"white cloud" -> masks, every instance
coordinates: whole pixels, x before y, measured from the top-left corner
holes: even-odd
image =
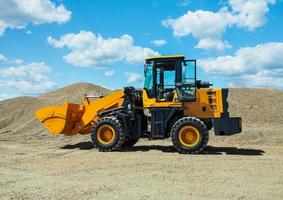
[[[7,59],[4,55],[0,54],[0,63],[3,63],[7,61]]]
[[[212,51],[218,51],[223,52],[224,50],[233,47],[226,41],[222,41],[217,39],[205,38],[203,39],[201,39],[195,47],[196,48],[205,49],[203,50]]]
[[[115,72],[114,70],[107,70],[109,71],[105,71],[104,75],[107,77],[113,76]]]
[[[274,4],[276,3],[276,0],[229,0],[229,3],[231,7],[233,16],[233,22],[231,22],[241,27],[244,27],[250,30],[255,30],[256,28],[260,27],[266,23],[266,14],[269,10],[269,4],[273,5]]]
[[[243,75],[242,79],[243,79],[244,85],[245,86],[254,87],[262,87],[277,88],[283,90],[283,81],[282,77],[283,75],[283,71],[282,69],[280,70],[276,70],[272,71],[266,70],[259,71],[259,72],[255,74],[251,74]],[[238,83],[240,82],[235,81],[235,85],[238,86],[239,86],[243,85],[243,83]]]
[[[181,0],[177,5],[181,7],[185,7],[187,6],[192,2],[190,0]]]
[[[220,40],[224,32],[229,28],[233,26],[241,27],[247,29],[251,31],[259,27],[263,26],[266,22],[266,14],[269,10],[269,5],[272,5],[276,3],[276,0],[229,0],[227,7],[222,7],[219,11],[215,12],[202,10],[193,11],[189,11],[183,15],[175,19],[170,18],[162,21],[162,23],[165,27],[169,27],[173,29],[173,35],[176,37],[182,37],[190,35],[199,40],[208,38]],[[200,47],[203,45],[197,45],[196,47]]]
[[[24,65],[17,66],[15,67],[11,67],[1,68],[0,71],[0,88],[10,88],[14,89],[20,93],[25,95],[32,94],[37,94],[45,92],[55,87],[55,83],[49,79],[48,75],[51,73],[51,69],[49,66],[42,62],[36,63],[38,62],[34,62]]]
[[[71,16],[71,12],[66,9],[63,4],[57,5],[53,2],[49,0],[0,0],[0,6],[1,10],[0,15],[0,35],[4,35],[3,34],[6,28],[23,28],[30,23],[35,24],[52,23],[54,22],[60,24],[68,21]]]
[[[261,44],[254,47],[245,47],[238,50],[234,55],[222,56],[214,58],[203,59],[199,61],[199,66],[208,74],[215,75],[219,77],[225,77],[231,83],[237,86],[269,87],[275,87],[283,89],[283,47],[283,43],[264,43],[266,44]]]
[[[167,44],[167,41],[163,39],[158,39],[160,40],[154,40],[150,42],[155,46],[158,46],[156,47],[162,46]]]
[[[15,60],[11,62],[14,63],[18,65],[23,63],[23,60],[19,59],[15,59]]]
[[[128,79],[127,78],[127,83],[130,83],[141,82],[143,78],[141,75],[142,74],[131,72],[126,72],[125,75],[126,75]]]
[[[56,48],[63,48],[65,47],[71,51],[69,54],[64,56],[65,61],[74,65],[84,67],[105,67],[119,61],[125,61],[132,64],[138,64],[143,63],[145,58],[151,56],[159,55],[159,53],[154,51],[149,48],[145,48],[133,45],[133,38],[129,35],[125,34],[118,38],[103,38],[100,34],[95,34],[89,31],[82,31],[77,34],[72,33],[64,35],[58,40],[50,36],[47,39],[49,44]]]
[[[17,64],[18,65],[23,63],[23,60],[19,59],[9,59],[3,55],[1,53],[0,56],[0,63],[13,64]]]
[[[194,11],[196,12],[188,11],[187,13],[180,17],[176,19],[167,19],[162,21],[162,24],[167,27],[171,27],[173,30],[173,35],[177,37],[181,37],[186,36],[190,34],[194,37],[199,39],[202,38],[206,38],[210,37],[215,38],[215,37],[219,38],[226,29],[229,23],[228,19],[226,17],[227,13],[226,10],[222,10],[218,12],[205,11],[201,10]]]

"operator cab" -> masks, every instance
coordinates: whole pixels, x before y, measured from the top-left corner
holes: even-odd
[[[196,78],[196,60],[185,60],[185,57],[182,55],[177,55],[175,56],[162,56],[147,58],[146,61],[144,73],[145,77],[145,83],[144,88],[146,91],[149,99],[156,98],[156,102],[172,102],[174,97],[175,90],[179,101],[195,101],[196,96],[195,92],[197,83]]]

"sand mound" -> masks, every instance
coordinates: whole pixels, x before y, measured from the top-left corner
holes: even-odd
[[[89,95],[93,95],[95,96],[103,94],[108,94],[112,91],[103,87],[88,83],[76,83],[54,91],[49,93],[44,94],[38,97],[38,99],[46,100],[55,103],[59,104],[64,102],[67,101],[80,104],[85,94]]]
[[[229,95],[228,99],[229,103],[229,111],[231,115],[235,116],[239,116],[243,118],[243,123],[247,126],[257,125],[262,126],[275,126],[283,124],[283,92],[278,90],[268,89],[253,89],[249,88],[243,89],[237,88],[233,88],[229,90]]]
[[[228,137],[215,137],[212,133],[210,140],[212,144],[237,145],[245,144],[260,145],[283,145],[283,136],[282,132],[283,126],[283,92],[278,90],[270,89],[241,88],[231,88],[228,95],[229,109],[230,116],[238,116],[242,118],[243,128],[243,133]]]
[[[0,102],[0,139],[4,138],[8,140],[13,139],[18,139],[17,137],[22,137],[26,139],[39,139],[43,137],[49,136],[47,132],[40,122],[36,119],[34,115],[34,111],[39,108],[48,105],[52,105],[61,104],[67,101],[77,103],[81,103],[83,98],[84,94],[96,95],[100,95],[102,93],[107,94],[111,92],[111,91],[105,88],[91,84],[87,83],[77,83],[54,91],[37,97],[19,97],[3,101]]]
[[[283,129],[283,92],[277,90],[265,89],[254,89],[232,88],[229,93],[229,110],[231,116],[241,116],[243,121],[243,133],[241,134],[230,137],[211,137],[211,141],[216,143],[220,142],[228,145],[232,143],[235,144],[257,144],[276,145],[283,144],[282,127]],[[66,101],[77,103],[81,103],[84,94],[94,95],[98,95],[111,93],[111,91],[105,88],[95,85],[87,83],[77,83],[37,97],[20,97],[0,102],[0,140],[21,140],[24,142],[41,139],[52,138],[34,116],[34,111],[38,108],[48,105],[53,105],[60,104]]]

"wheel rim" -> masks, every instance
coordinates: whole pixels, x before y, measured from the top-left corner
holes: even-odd
[[[115,130],[109,125],[105,124],[105,125],[100,126],[97,132],[97,137],[99,142],[103,144],[108,144],[112,143],[115,137]]]
[[[192,147],[199,143],[200,137],[200,133],[197,128],[196,128],[192,126],[188,125],[189,126],[184,126],[184,127],[180,129],[178,137],[181,144],[186,147]]]

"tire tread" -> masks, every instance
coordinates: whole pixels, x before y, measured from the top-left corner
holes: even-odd
[[[209,138],[209,134],[205,124],[199,119],[195,117],[184,117],[180,119],[173,125],[173,126],[170,134],[173,145],[180,154],[195,154],[199,153],[204,149],[208,142]],[[194,149],[189,149],[182,147],[176,139],[176,133],[177,135],[180,128],[180,127],[188,123],[192,125],[196,125],[199,130],[201,135],[201,139],[199,145]]]
[[[91,130],[91,139],[93,143],[95,148],[102,152],[116,151],[120,149],[125,141],[125,136],[122,125],[118,119],[114,116],[107,116],[101,118],[97,121],[96,121]],[[96,132],[100,125],[105,123],[108,123],[115,126],[116,127],[113,127],[118,135],[117,142],[116,142],[110,147],[104,147],[97,144],[96,139]]]

